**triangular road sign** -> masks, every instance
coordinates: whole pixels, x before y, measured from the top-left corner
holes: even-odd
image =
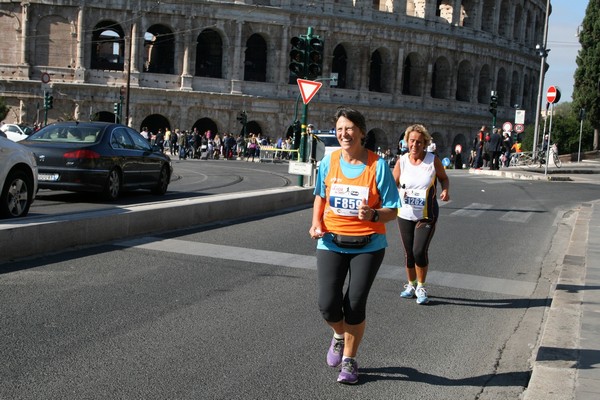
[[[302,97],[304,104],[308,104],[323,84],[320,82],[301,79],[297,79],[298,86],[299,86]]]

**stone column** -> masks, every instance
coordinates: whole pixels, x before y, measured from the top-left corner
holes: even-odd
[[[232,67],[230,75],[231,75],[231,94],[241,94],[242,89],[243,59],[244,55],[242,49],[242,32],[244,23],[241,19],[236,22],[236,30],[233,46],[234,50]]]
[[[186,18],[186,29],[187,33],[183,35],[183,42],[179,45],[183,47],[183,60],[181,80],[181,85],[180,90],[192,90],[193,77],[190,73],[189,69],[190,63],[190,49],[191,37],[192,25],[192,18]]]
[[[405,0],[393,0],[393,13],[398,15],[405,16],[406,16],[407,8],[407,1]]]
[[[461,16],[462,0],[454,0],[453,5],[452,25],[457,26],[461,26]]]
[[[23,3],[22,8],[22,14],[21,37],[21,55],[20,64],[28,64],[29,62],[28,52],[27,50],[29,42],[28,38],[29,16],[29,2]]]
[[[79,83],[83,83],[85,81],[85,77],[84,56],[85,52],[84,48],[85,38],[85,34],[83,20],[84,22],[84,16],[85,6],[79,6],[77,17],[77,45],[76,52],[75,75],[75,82]]]

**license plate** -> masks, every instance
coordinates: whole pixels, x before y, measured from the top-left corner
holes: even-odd
[[[59,174],[55,173],[53,174],[47,174],[41,173],[39,174],[38,175],[38,181],[57,181],[59,178]]]

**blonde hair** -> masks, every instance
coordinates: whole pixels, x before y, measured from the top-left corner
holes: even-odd
[[[427,129],[421,124],[414,124],[412,125],[411,125],[405,130],[404,137],[405,142],[408,143],[408,138],[410,133],[414,131],[419,133],[423,135],[424,140],[425,144],[423,145],[428,146],[431,144],[432,138]]]

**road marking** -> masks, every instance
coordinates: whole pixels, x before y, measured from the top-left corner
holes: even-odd
[[[165,239],[157,237],[143,237],[137,239],[115,242],[117,246],[197,256],[231,260],[303,269],[316,270],[316,257],[296,254],[264,250],[252,249],[174,239]],[[434,285],[448,287],[524,297],[529,297],[534,291],[536,283],[473,275],[438,271],[428,271],[428,282]],[[398,265],[382,264],[378,274],[378,278],[405,281],[404,267]]]
[[[475,203],[471,203],[471,204],[461,209],[451,213],[450,216],[467,217],[474,218],[478,217],[488,210],[492,208],[494,205],[487,204]]]
[[[526,223],[533,216],[533,212],[529,211],[521,211],[513,208],[513,210],[506,213],[499,218],[501,221],[510,222]]]

